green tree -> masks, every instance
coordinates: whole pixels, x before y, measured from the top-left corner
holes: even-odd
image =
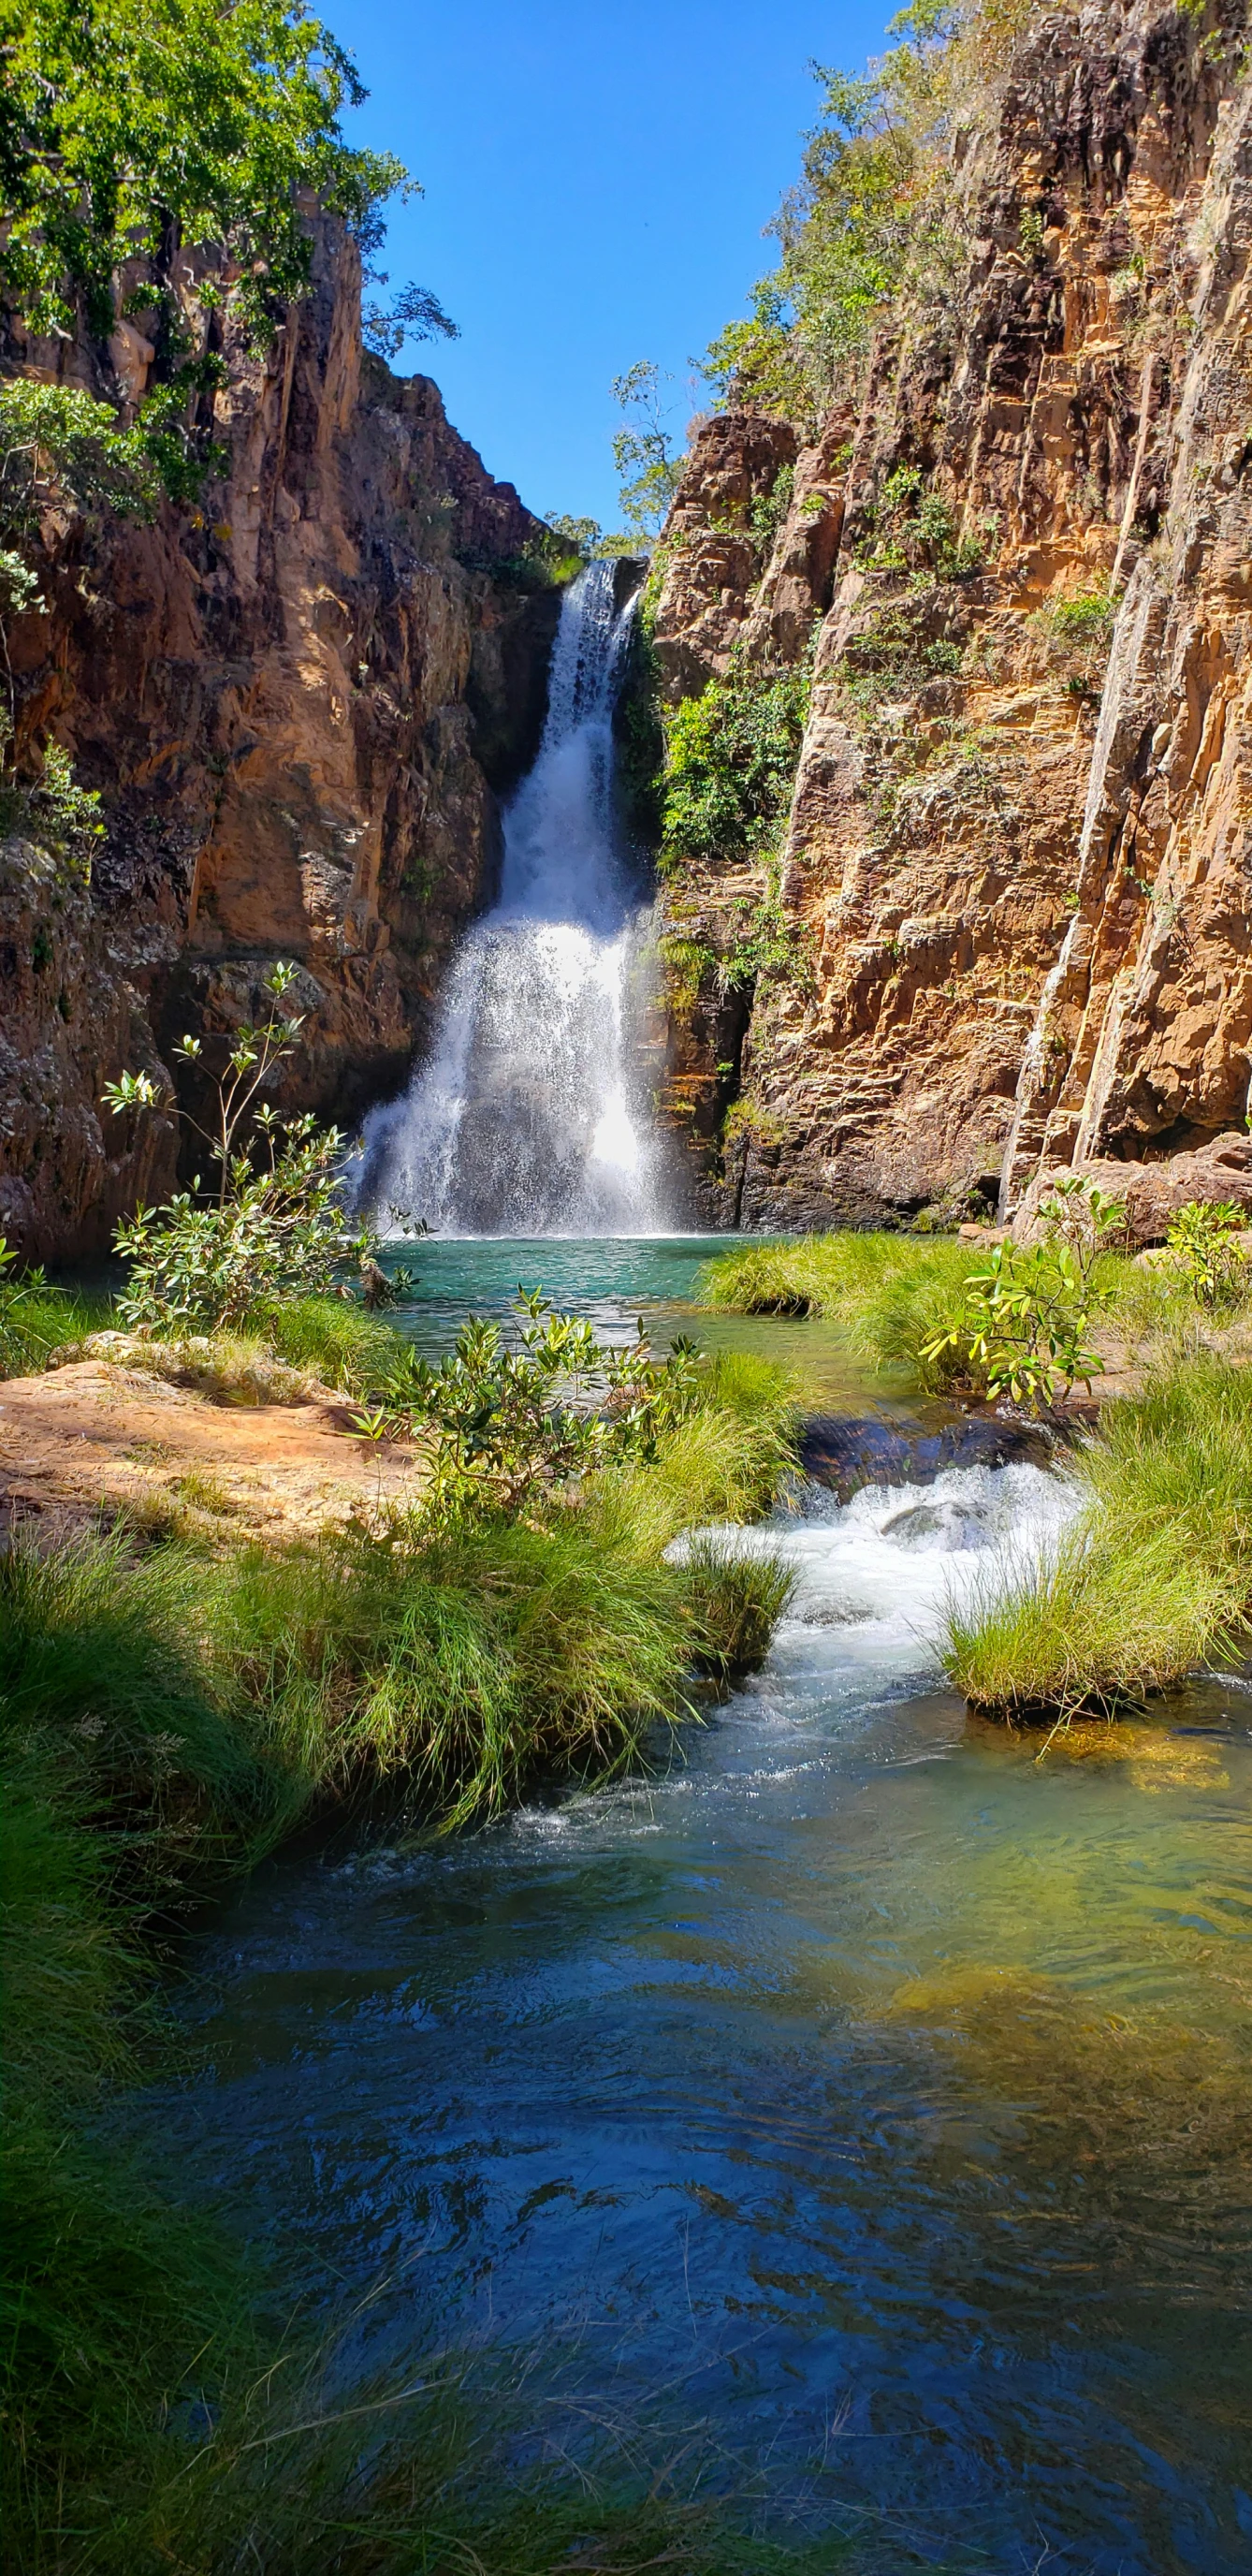
[[[628,425],[613,436],[614,465],[622,479],[620,495],[626,526],[632,543],[650,544],[662,528],[682,472],[682,459],[675,456],[665,423],[668,413],[661,387],[672,381],[653,361],[640,360],[612,383],[613,396],[627,417]]]
[[[460,337],[459,326],[449,317],[434,292],[410,283],[398,294],[388,309],[373,301],[362,310],[362,337],[366,346],[387,362],[394,359],[408,341],[418,342],[439,336],[451,340]],[[373,271],[373,283],[387,285],[386,273]]]
[[[75,0],[0,0],[0,35],[5,75],[0,101],[0,299],[42,336],[74,330],[80,307],[92,332],[107,337],[115,322],[114,272],[137,257],[151,270],[141,303],[169,327],[179,306],[180,255],[193,248],[220,252],[250,326],[263,332],[283,303],[302,294],[309,275],[310,239],[300,200],[305,190],[354,227],[369,252],[379,238],[378,207],[407,177],[398,160],[347,145],[339,115],[366,95],[348,53],[293,0]],[[199,303],[212,302],[213,288],[200,286]]]
[[[768,228],[782,248],[778,267],[753,288],[751,317],[731,322],[706,351],[703,370],[722,398],[808,421],[828,403],[852,360],[865,348],[876,317],[911,272],[943,266],[953,247],[950,210],[938,182],[960,58],[955,39],[977,12],[977,0],[917,0],[888,23],[896,42],[860,79],[815,64],[811,67],[823,90],[822,115],[806,137],[801,178]]]

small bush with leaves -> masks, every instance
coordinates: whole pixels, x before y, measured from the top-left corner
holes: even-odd
[[[599,1342],[586,1318],[554,1312],[539,1290],[519,1290],[511,1329],[479,1317],[464,1322],[452,1352],[435,1368],[408,1345],[392,1369],[384,1402],[355,1416],[356,1428],[367,1439],[413,1441],[423,1453],[428,1471],[422,1504],[425,1516],[438,1522],[482,1511],[515,1515],[540,1496],[592,1473],[613,1458],[649,1459],[662,1432],[681,1420],[697,1398],[698,1366],[693,1346],[680,1339],[667,1359],[654,1360],[642,1332],[625,1353]]]
[[[1212,1309],[1236,1305],[1252,1285],[1252,1269],[1243,1238],[1249,1212],[1230,1202],[1191,1202],[1179,1211],[1167,1233],[1167,1249],[1198,1305]]]
[[[959,1315],[922,1347],[921,1360],[934,1365],[949,1353],[962,1355],[966,1373],[994,1398],[1005,1395],[1035,1412],[1071,1390],[1076,1381],[1089,1385],[1104,1364],[1089,1344],[1092,1313],[1103,1300],[1074,1249],[1056,1238],[1022,1249],[998,1243],[985,1269],[967,1275]]]
[[[997,527],[990,516],[981,522],[977,534],[959,535],[952,507],[943,495],[927,488],[921,469],[902,464],[893,471],[866,512],[869,532],[856,554],[863,569],[908,572],[916,583],[931,580],[943,583],[964,579],[981,570]]]
[[[711,681],[700,696],[683,701],[666,720],[663,862],[675,867],[685,859],[718,859],[761,850],[789,804],[808,706],[812,670],[807,659],[780,671],[755,671],[734,661],[724,679]]]
[[[198,1198],[199,1181],[159,1209],[141,1209],[115,1232],[115,1248],[132,1263],[128,1287],[118,1306],[129,1323],[142,1329],[212,1331],[229,1328],[275,1297],[309,1295],[333,1286],[345,1262],[371,1259],[377,1243],[369,1230],[348,1228],[339,1173],[346,1142],[338,1129],[320,1129],[309,1113],[284,1122],[261,1095],[293,1048],[303,1022],[278,1008],[297,976],[295,966],[278,962],[265,981],[274,1008],[265,1023],[240,1027],[217,1085],[217,1115],[212,1131],[187,1121],[207,1144],[219,1173],[216,1202]],[[161,1096],[151,1075],[126,1073],[105,1087],[103,1100],[116,1116],[133,1116],[156,1108]],[[187,1036],[174,1053],[193,1064],[203,1053],[203,1041]]]

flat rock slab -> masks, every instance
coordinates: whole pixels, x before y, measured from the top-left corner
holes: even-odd
[[[349,1406],[332,1399],[291,1403],[234,1403],[126,1366],[90,1359],[43,1375],[0,1383],[0,1524],[49,1518],[53,1528],[76,1526],[100,1514],[132,1513],[144,1526],[189,1530],[279,1540],[311,1535],[319,1526],[411,1498],[416,1487],[413,1452],[363,1440],[351,1432]]]

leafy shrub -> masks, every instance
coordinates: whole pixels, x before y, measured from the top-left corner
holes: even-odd
[[[996,1244],[984,1269],[968,1274],[960,1306],[953,1320],[921,1350],[922,1360],[935,1363],[952,1354],[960,1375],[984,1386],[992,1398],[1004,1395],[1035,1410],[1070,1391],[1077,1379],[1087,1384],[1104,1363],[1089,1345],[1092,1312],[1101,1296],[1084,1272],[1079,1256],[1065,1243],[1055,1241],[1022,1248]]]
[[[174,264],[195,250],[220,249],[238,267],[240,308],[258,326],[306,288],[312,245],[300,204],[306,190],[368,235],[374,207],[406,176],[398,161],[346,145],[338,116],[365,96],[350,56],[321,25],[285,0],[248,0],[226,12],[206,0],[153,0],[140,18],[125,0],[87,0],[70,10],[51,0],[3,0],[0,17],[5,56],[5,105],[1,128],[7,220],[0,255],[0,292],[38,335],[73,332],[80,295],[91,331],[105,339],[115,325],[114,273],[138,254],[151,266],[152,285],[141,290],[140,310],[174,306]]]
[[[732,322],[707,351],[704,371],[725,399],[779,411],[809,427],[862,357],[879,309],[911,273],[951,265],[950,216],[936,182],[941,155],[936,148],[952,73],[947,59],[953,20],[929,8],[913,8],[891,22],[899,41],[861,80],[814,65],[824,93],[820,120],[807,139],[802,176],[769,228],[781,246],[780,266],[753,288],[751,319]]]
[[[660,1440],[702,1402],[701,1369],[694,1346],[681,1337],[663,1360],[654,1359],[643,1335],[625,1352],[599,1342],[586,1318],[554,1313],[539,1292],[519,1292],[508,1331],[486,1318],[465,1321],[451,1353],[435,1368],[409,1346],[392,1368],[386,1401],[354,1418],[363,1437],[415,1443],[424,1461],[422,1514],[435,1526],[485,1512],[513,1516],[560,1488],[585,1479],[614,1458],[655,1459]]]
[[[1197,1304],[1211,1309],[1234,1306],[1248,1292],[1252,1277],[1247,1250],[1241,1238],[1248,1225],[1248,1211],[1230,1202],[1191,1202],[1180,1210],[1168,1229],[1166,1248]]]
[[[749,513],[749,522],[758,557],[766,561],[772,552],[778,534],[786,519],[791,506],[794,490],[794,465],[784,464],[780,468],[769,491],[755,500]]]
[[[622,480],[618,491],[628,538],[625,552],[637,545],[648,546],[660,533],[681,477],[683,460],[675,455],[666,422],[668,411],[661,388],[670,380],[654,361],[641,360],[613,382],[612,394],[626,417],[627,426],[615,433],[612,443],[615,466]]]
[[[200,1132],[220,1173],[216,1204],[180,1192],[161,1209],[142,1209],[115,1230],[115,1247],[132,1265],[119,1312],[135,1326],[163,1331],[229,1328],[278,1297],[301,1296],[329,1288],[345,1261],[370,1257],[376,1241],[367,1228],[348,1231],[339,1176],[345,1141],[338,1129],[319,1130],[311,1114],[283,1122],[261,1095],[295,1045],[303,1020],[281,1013],[278,1006],[296,978],[294,965],[278,963],[265,979],[273,1008],[263,1025],[240,1027],[217,1085],[214,1129]],[[105,1087],[103,1098],[115,1115],[126,1116],[155,1107],[159,1094],[151,1076],[126,1074]],[[174,1053],[193,1064],[203,1053],[203,1041],[187,1036]]]
[[[1056,602],[1040,613],[1047,633],[1064,645],[1083,646],[1108,637],[1115,622],[1117,604],[1104,592],[1087,592]]]
[[[868,534],[857,551],[857,561],[867,570],[908,571],[918,582],[928,577],[946,583],[967,577],[981,569],[995,532],[995,521],[985,518],[977,535],[959,536],[951,504],[940,494],[926,488],[921,469],[901,465],[888,476],[875,501],[865,508]]]
[[[710,682],[700,696],[686,700],[667,716],[662,865],[675,866],[692,859],[719,860],[758,851],[767,843],[789,803],[807,714],[811,677],[808,660],[782,671],[754,671],[735,661],[724,680]]]

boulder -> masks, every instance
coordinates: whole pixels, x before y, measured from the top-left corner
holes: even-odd
[[[1163,1242],[1172,1221],[1181,1208],[1193,1202],[1229,1202],[1252,1211],[1252,1136],[1232,1130],[1195,1151],[1176,1154],[1159,1162],[1145,1163],[1099,1158],[1077,1162],[1071,1171],[1098,1185],[1106,1195],[1124,1202],[1131,1247],[1138,1249]],[[1039,1209],[1071,1167],[1055,1167],[1040,1174],[1032,1181],[1013,1220],[1012,1237],[1017,1244],[1030,1241],[1040,1232]]]

